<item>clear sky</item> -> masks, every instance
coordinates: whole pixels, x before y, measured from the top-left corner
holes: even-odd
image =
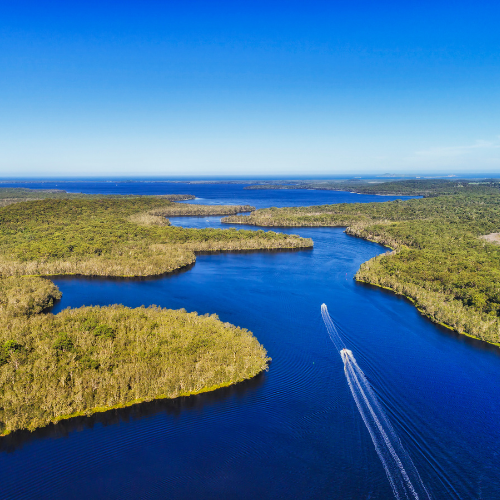
[[[147,1],[44,1],[3,0],[0,5],[0,176],[143,175],[327,175],[365,173],[431,173],[500,172],[500,2],[466,1],[285,1]]]

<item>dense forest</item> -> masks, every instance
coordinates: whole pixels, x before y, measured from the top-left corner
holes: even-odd
[[[33,429],[61,419],[160,398],[171,398],[211,390],[253,377],[266,368],[269,360],[264,349],[250,332],[220,321],[217,317],[151,307],[131,309],[120,306],[67,309],[56,315],[43,313],[62,295],[57,287],[42,275],[77,273],[89,275],[135,276],[161,274],[195,261],[195,251],[292,248],[312,246],[312,241],[271,231],[201,230],[171,227],[165,216],[231,214],[254,209],[246,206],[208,206],[173,203],[169,196],[149,197],[68,195],[58,192],[47,192],[39,199],[26,200],[25,191],[2,190],[8,202],[0,210],[0,433],[5,434],[18,429]],[[40,194],[29,192],[34,199]]]
[[[53,306],[54,301],[61,298],[61,293],[54,283],[47,279],[39,277],[8,277],[0,279],[0,318],[23,316],[29,317]]]
[[[180,227],[171,227],[163,214],[193,214],[235,213],[241,209],[246,211],[254,207],[192,206],[172,202],[167,199],[158,197],[102,197],[96,198],[49,199],[11,204],[0,209],[0,276],[73,274],[115,276],[142,276],[163,274],[195,262],[195,251],[245,250],[311,247],[313,241],[270,231],[263,231],[203,229],[188,229]]]
[[[484,189],[493,188],[500,191],[500,181],[496,179],[466,180],[430,179],[424,179],[389,181],[354,179],[349,179],[342,181],[299,181],[263,182],[245,187],[244,189],[303,189],[348,191],[362,194],[402,196],[436,196],[444,194],[460,194],[465,189],[470,192],[482,193]]]
[[[267,249],[310,247],[313,241],[270,231],[191,229],[170,226],[167,215],[224,215],[253,210],[250,206],[210,206],[179,204],[171,201],[193,197],[184,195],[162,196],[111,196],[69,195],[65,192],[0,189],[0,307],[0,434],[19,429],[33,429],[61,419],[164,397],[170,398],[211,390],[253,377],[266,368],[269,360],[264,349],[249,331],[222,322],[214,315],[201,317],[196,314],[153,307],[130,309],[120,306],[67,309],[56,315],[42,313],[62,296],[57,287],[43,276],[72,273],[109,276],[141,276],[162,274],[194,262],[196,251]]]
[[[500,232],[500,193],[495,186],[463,186],[459,194],[438,195],[425,198],[381,203],[325,205],[321,206],[257,210],[249,216],[224,217],[223,222],[250,224],[270,227],[307,226],[347,226],[346,233],[390,246],[394,250],[363,264],[356,275],[357,280],[389,288],[412,299],[420,310],[435,321],[449,326],[456,330],[493,343],[500,343],[500,245],[480,237],[487,234]]]
[[[10,188],[0,187],[0,207],[9,205],[13,203],[17,203],[25,201],[31,201],[45,199],[73,199],[77,198],[94,199],[99,198],[103,196],[78,193],[68,193],[63,190],[49,189],[45,190],[37,189],[35,190],[27,188]],[[182,201],[195,199],[195,195],[174,194],[170,195],[158,195],[155,197],[169,200],[170,201]],[[122,198],[126,196],[114,195],[111,197]]]
[[[250,378],[266,369],[269,359],[264,349],[250,332],[219,320],[216,315],[202,316],[182,310],[175,311],[155,307],[131,309],[117,305],[108,307],[87,307],[65,310],[56,315],[48,314],[23,315],[14,310],[0,312],[0,433],[6,434],[18,429],[34,429],[71,416],[84,415],[159,398],[172,398],[216,389]]]

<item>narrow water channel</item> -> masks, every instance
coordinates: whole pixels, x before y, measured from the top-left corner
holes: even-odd
[[[313,250],[270,252],[200,254],[194,266],[178,274],[147,280],[64,278],[54,280],[64,294],[53,312],[69,307],[118,303],[133,307],[153,304],[203,313],[217,313],[221,319],[251,330],[273,358],[268,372],[245,384],[211,394],[174,401],[161,401],[59,424],[33,433],[17,433],[0,441],[0,489],[2,498],[130,498],[221,499],[290,498],[391,499],[392,489],[346,383],[342,361],[330,341],[319,311],[322,303],[326,303],[333,319],[342,327],[345,346],[353,352],[433,499],[499,498],[500,482],[497,468],[500,439],[500,358],[498,349],[454,334],[427,321],[405,300],[383,290],[355,283],[352,278],[361,263],[386,250],[381,246],[345,235],[341,228],[296,228],[284,231],[314,238]],[[207,225],[219,227],[219,218],[176,218],[171,223],[193,227]]]

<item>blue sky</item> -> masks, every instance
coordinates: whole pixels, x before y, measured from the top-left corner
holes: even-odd
[[[0,176],[109,175],[329,175],[367,173],[500,173],[500,5],[496,2],[415,2],[319,1],[145,2],[30,2],[3,0],[0,7]]]

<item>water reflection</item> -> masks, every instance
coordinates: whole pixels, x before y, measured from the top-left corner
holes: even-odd
[[[421,313],[420,313],[428,322],[432,324],[436,331],[445,336],[451,337],[457,341],[476,349],[491,353],[500,357],[500,350],[498,346],[482,340],[465,335],[437,323],[432,322],[428,317]],[[375,290],[379,293],[389,296],[394,300],[399,300],[414,306],[413,302],[405,296],[396,294],[393,291],[367,283],[361,282],[356,282],[357,286]]]
[[[110,276],[92,276],[79,274],[63,275],[46,275],[45,277],[52,280],[65,281],[71,281],[76,279],[80,279],[97,282],[129,282],[152,281],[163,279],[166,277],[182,274],[192,269],[196,262],[187,264],[177,269],[160,274],[151,276]]]
[[[66,438],[73,432],[91,429],[99,425],[104,427],[154,416],[162,413],[168,416],[179,417],[182,413],[194,411],[232,399],[240,399],[263,386],[267,377],[267,372],[262,372],[251,379],[213,391],[196,395],[171,399],[160,399],[133,405],[125,408],[115,409],[87,416],[76,417],[58,422],[36,430],[32,432],[25,430],[14,432],[0,439],[0,452],[10,453],[33,441],[44,439],[57,439]]]

